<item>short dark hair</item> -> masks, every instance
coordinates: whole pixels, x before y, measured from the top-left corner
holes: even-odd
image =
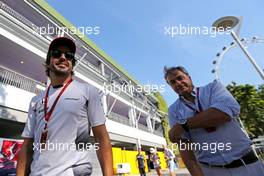
[[[167,79],[168,75],[174,74],[172,73],[176,70],[178,70],[182,72],[188,76],[190,77],[190,76],[188,72],[183,66],[171,67],[164,66],[164,71],[163,69],[164,77],[164,78],[168,84],[168,82]]]

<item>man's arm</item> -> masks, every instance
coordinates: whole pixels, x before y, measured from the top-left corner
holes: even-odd
[[[187,150],[179,150],[180,152],[180,154],[187,168],[188,169],[192,176],[204,176],[202,171],[194,154],[192,150],[191,150],[185,149]],[[184,139],[181,138],[181,134],[183,134],[184,130],[181,126],[182,125],[177,124],[173,126],[173,127],[169,132],[169,137],[171,142],[176,143],[177,143],[179,147],[181,144],[185,144],[186,146],[190,145],[190,142],[188,140]],[[175,133],[176,132],[178,133]]]
[[[190,129],[201,128],[205,128],[216,127],[220,125],[230,121],[231,117],[225,113],[215,108],[210,108],[206,110],[199,113],[192,117],[187,119],[187,127]],[[180,124],[176,124],[170,129],[169,134],[170,140],[173,142],[179,142],[180,139],[182,134],[184,133],[184,130]]]
[[[110,141],[108,133],[106,129],[105,125],[100,125],[92,128],[94,136],[96,142],[99,143],[99,148],[97,151],[97,156],[101,166],[102,171],[104,176],[112,176],[113,174],[113,165],[112,154],[112,150]]]
[[[192,117],[187,120],[187,126],[191,129],[199,128],[203,128],[216,127],[231,120],[231,117],[227,114],[215,108],[210,108],[206,110],[199,113]]]
[[[187,168],[192,176],[204,176],[204,175],[201,168],[200,167],[198,163],[192,150],[179,150],[180,152],[180,154]],[[189,142],[186,140],[181,140],[181,143],[185,143],[187,146]]]
[[[210,90],[208,93],[210,94],[210,107],[207,109],[197,114],[191,118],[189,118],[187,122],[187,126],[191,129],[200,128],[205,128],[216,127],[231,120],[231,118],[236,116],[238,115],[240,111],[240,107],[238,103],[228,90],[218,81],[214,81],[214,82],[209,85],[211,85]]]
[[[30,171],[30,166],[32,161],[33,153],[33,139],[29,138],[25,138],[18,156],[18,159],[16,173],[17,176],[25,176],[29,175]]]

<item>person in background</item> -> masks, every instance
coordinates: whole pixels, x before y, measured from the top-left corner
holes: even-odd
[[[141,176],[146,176],[145,167],[145,158],[143,154],[142,153],[141,148],[138,149],[138,154],[136,156],[137,163],[140,175]]]
[[[155,149],[154,148],[150,148],[150,154],[151,152],[150,159],[153,163],[154,168],[156,171],[158,176],[162,176],[160,164],[160,158],[157,153]]]
[[[169,149],[167,145],[163,145],[164,149],[164,154],[167,165],[167,166],[169,169],[170,176],[176,176],[175,171],[175,161],[174,163],[175,156],[172,150],[170,149]]]

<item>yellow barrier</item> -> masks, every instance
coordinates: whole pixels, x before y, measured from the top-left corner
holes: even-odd
[[[167,165],[165,159],[164,152],[157,152],[159,157],[160,157],[161,167],[161,169],[166,169],[167,167]]]
[[[137,164],[136,155],[139,153],[136,151],[122,150],[121,148],[117,148],[113,147],[112,149],[113,155],[113,161],[114,169],[114,173],[117,174],[116,171],[117,163],[130,163],[131,169],[131,174],[139,174],[139,172]],[[166,169],[167,166],[166,163],[163,152],[157,152],[160,158],[161,164],[161,169]],[[145,171],[148,172],[147,160],[147,156],[145,152],[143,150],[142,153],[144,155],[145,161]]]
[[[116,168],[117,170],[116,166],[117,168],[117,163],[122,163],[123,162],[122,159],[122,152],[121,148],[112,148],[113,160],[114,173],[116,174]]]

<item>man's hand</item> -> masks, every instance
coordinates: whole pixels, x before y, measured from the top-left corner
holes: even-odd
[[[181,125],[177,124],[176,124],[170,129],[169,134],[169,138],[171,142],[175,143],[179,142],[180,139],[182,134],[184,133],[184,130]]]

